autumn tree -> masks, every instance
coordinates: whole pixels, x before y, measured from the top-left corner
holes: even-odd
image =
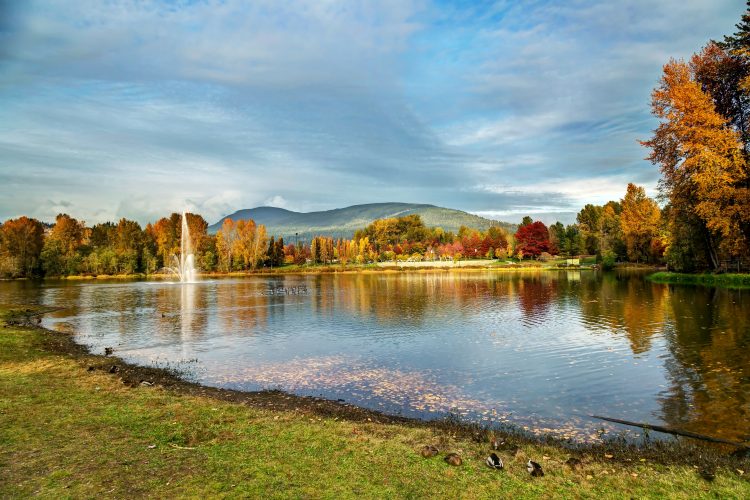
[[[53,227],[45,240],[41,256],[42,263],[45,273],[56,276],[78,274],[84,257],[78,251],[83,244],[87,232],[84,224],[66,214],[59,214]]]
[[[524,256],[530,256],[537,257],[543,252],[549,252],[551,248],[549,238],[549,233],[547,227],[540,220],[529,224],[521,225],[516,232],[515,237],[517,244],[516,250],[522,251]]]
[[[567,247],[565,226],[561,222],[557,221],[556,223],[548,227],[549,239],[551,245],[558,249],[558,251],[564,252],[564,249]]]
[[[601,250],[602,228],[604,207],[591,204],[586,204],[582,210],[578,213],[576,218],[583,242],[584,248],[584,252],[588,254],[599,254]]]
[[[675,212],[674,216],[682,220],[690,220],[689,216],[680,211],[693,212],[699,217],[698,226],[695,230],[703,233],[712,269],[718,267],[720,250],[735,256],[747,253],[750,234],[750,193],[748,185],[748,171],[738,134],[716,110],[713,100],[701,88],[689,66],[684,62],[672,60],[664,68],[664,74],[659,85],[652,94],[652,111],[661,121],[651,140],[642,143],[653,150],[648,158],[660,167],[662,177],[660,188]]]
[[[164,265],[160,263],[158,256],[158,248],[152,225],[149,223],[143,231],[142,236],[142,269],[144,273],[149,274],[155,273]]]
[[[246,269],[259,267],[265,258],[268,239],[264,225],[256,225],[255,221],[249,219],[235,221],[232,251],[232,260],[236,263],[241,263],[242,267]]]
[[[0,225],[0,275],[10,277],[30,277],[36,275],[40,269],[40,257],[43,245],[44,228],[38,220],[23,216],[17,219],[11,219]]]
[[[185,215],[187,222],[189,235],[190,235],[191,246],[198,262],[202,261],[206,252],[210,252],[213,246],[212,238],[208,235],[208,223],[201,215],[187,212]],[[182,224],[180,220],[180,224],[177,232],[178,238],[181,237],[181,232]]]
[[[223,221],[221,229],[216,232],[216,247],[218,258],[218,267],[225,272],[233,271],[233,251],[237,237],[237,233],[235,227],[235,223],[231,218],[227,218]]]
[[[483,256],[486,256],[490,258],[494,258],[499,255],[506,253],[508,245],[508,235],[505,230],[497,226],[490,226],[485,233],[482,244]]]
[[[283,237],[279,237],[275,243],[274,254],[274,258],[277,266],[283,266],[285,258],[284,247],[284,241]]]
[[[277,240],[272,236],[269,241],[268,248],[266,254],[266,260],[271,267],[278,267],[284,265],[284,247],[283,238],[281,237]]]
[[[625,197],[621,200],[622,212],[620,217],[621,227],[626,244],[628,259],[632,262],[650,262],[661,256],[652,255],[652,243],[659,238],[661,215],[661,211],[654,200],[646,196],[645,189],[629,182]]]
[[[152,227],[152,231],[156,245],[158,258],[162,266],[168,266],[172,265],[172,257],[178,254],[180,243],[179,234],[181,223],[181,215],[173,212],[169,217],[165,217],[158,220]]]
[[[713,101],[716,112],[728,121],[731,126],[736,130],[744,146],[745,155],[748,153],[748,143],[750,139],[750,133],[748,121],[750,117],[750,96],[747,79],[750,74],[750,54],[744,49],[723,49],[720,44],[711,41],[701,52],[693,55],[690,60],[690,69],[700,87]]]

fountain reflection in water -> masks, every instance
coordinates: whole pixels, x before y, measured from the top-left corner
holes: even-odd
[[[194,255],[191,248],[191,243],[186,213],[182,212],[180,252],[179,256],[173,256],[174,266],[166,268],[175,275],[180,283],[191,283],[196,281],[196,277],[197,271],[194,265]]]

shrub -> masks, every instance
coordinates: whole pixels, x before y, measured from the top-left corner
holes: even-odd
[[[616,260],[616,254],[611,250],[606,250],[601,254],[602,269],[606,270],[610,270],[614,268]]]

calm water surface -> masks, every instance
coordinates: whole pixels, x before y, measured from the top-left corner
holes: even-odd
[[[249,390],[278,388],[302,395],[321,395],[396,414],[434,419],[452,412],[487,423],[511,422],[535,432],[548,432],[585,441],[597,439],[602,428],[608,437],[626,430],[588,418],[591,413],[661,424],[739,440],[750,439],[750,292],[651,284],[640,274],[580,272],[501,273],[493,272],[416,274],[361,274],[220,279],[187,285],[152,282],[0,282],[2,302],[35,303],[63,308],[44,319],[45,327],[75,332],[78,340],[100,353],[109,345],[124,359],[146,365],[175,366],[186,371],[190,378],[208,385]],[[284,295],[270,294],[278,285],[290,288],[304,284],[308,293]]]

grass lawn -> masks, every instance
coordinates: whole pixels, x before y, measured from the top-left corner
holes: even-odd
[[[657,283],[698,285],[713,286],[717,286],[725,288],[742,289],[750,288],[750,274],[738,274],[734,273],[718,274],[695,274],[668,272],[658,272],[648,276],[647,279]]]
[[[506,464],[504,471],[494,471],[483,465],[490,446],[432,426],[390,423],[325,416],[305,408],[274,410],[183,392],[170,387],[126,385],[120,375],[92,367],[112,363],[110,358],[61,352],[50,347],[51,337],[63,336],[33,327],[7,324],[0,328],[0,498],[18,498],[36,495],[47,497],[210,497],[411,498],[434,497],[487,498],[609,498],[638,497],[675,498],[750,498],[749,470],[742,475],[736,470],[748,460],[717,468],[715,481],[705,481],[691,463],[664,465],[650,459],[618,455],[603,455],[593,451],[574,452],[583,463],[574,469],[565,464],[572,452],[561,447],[520,441],[518,452],[499,451]],[[529,457],[542,464],[546,476],[532,479],[524,466]],[[424,444],[435,444],[442,450],[438,457],[424,459],[418,452]],[[464,464],[454,468],[441,459],[449,451],[462,455]],[[8,320],[12,311],[6,306],[0,312]]]

